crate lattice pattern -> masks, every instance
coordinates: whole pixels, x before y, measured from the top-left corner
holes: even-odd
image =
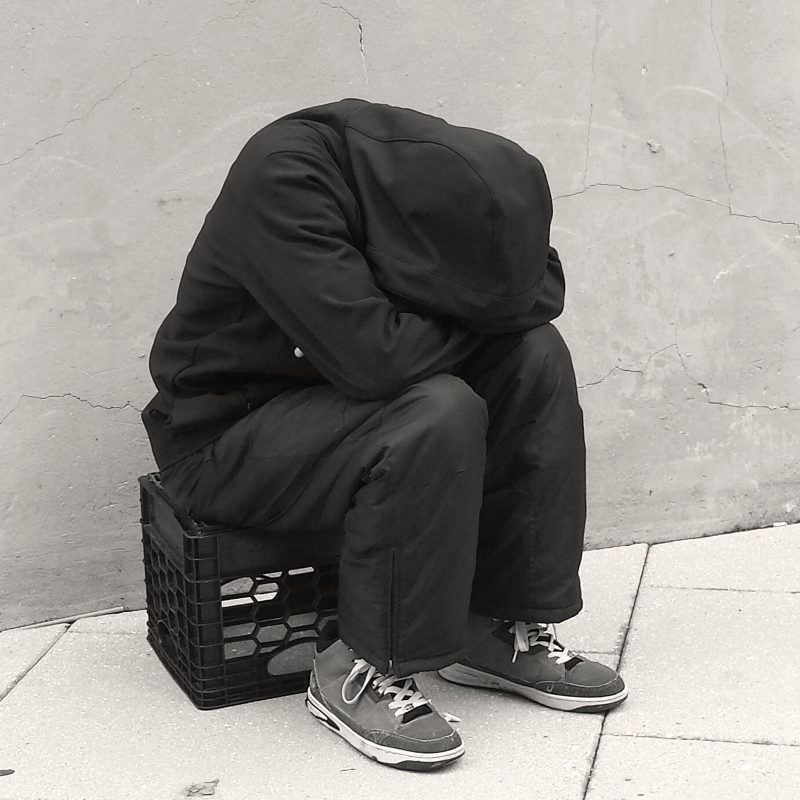
[[[193,580],[192,574],[213,572],[215,557],[195,558],[186,555],[182,571],[154,536],[144,533],[144,545],[148,616],[148,639],[169,671],[199,708],[210,708],[301,691],[306,687],[316,639],[325,623],[337,616],[338,564],[316,565],[225,580],[215,577]]]

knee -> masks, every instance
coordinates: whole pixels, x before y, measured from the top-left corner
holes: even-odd
[[[485,438],[488,425],[488,413],[485,401],[464,380],[448,374],[438,374],[410,386],[398,400],[413,416],[415,428],[428,439],[447,449],[451,446]]]
[[[551,323],[524,332],[515,354],[520,363],[521,372],[534,381],[538,390],[553,393],[565,393],[577,396],[577,391],[573,364],[569,350],[558,330]]]

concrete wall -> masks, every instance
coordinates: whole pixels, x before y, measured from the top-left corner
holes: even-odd
[[[799,518],[800,414],[800,158],[798,40],[800,6],[792,0],[599,0],[444,2],[369,0],[267,2],[263,0],[68,0],[36,3],[6,0],[0,32],[0,234],[4,283],[0,363],[0,628],[123,604],[143,605],[136,476],[153,467],[138,412],[152,394],[145,358],[157,326],[173,302],[183,260],[233,158],[252,131],[291,110],[352,95],[406,106],[507,135],[543,159],[556,197],[554,237],[569,275],[568,307],[560,326],[573,350],[588,427],[590,495],[589,546],[693,536]]]

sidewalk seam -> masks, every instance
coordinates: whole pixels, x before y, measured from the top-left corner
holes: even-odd
[[[4,701],[22,681],[38,664],[67,633],[69,629],[68,627],[58,635],[54,640],[39,656],[27,669],[25,669],[19,677],[11,683],[9,687],[4,691],[0,691],[0,704]]]
[[[660,584],[645,584],[644,588],[664,588],[680,590],[732,592],[735,593],[755,593],[778,594],[800,594],[800,590],[784,590],[762,589],[746,589],[715,587],[689,586],[679,586]]]
[[[624,654],[638,599],[642,586],[650,550],[652,545],[646,543],[646,549],[644,558],[642,562],[639,580],[635,591],[627,624],[620,647],[617,671],[621,673]],[[584,786],[582,796],[582,800],[586,800],[599,750],[607,717],[607,711],[603,716],[599,732]]]
[[[777,523],[768,523],[760,527],[752,528],[734,528],[729,530],[706,533],[698,533],[676,538],[657,538],[652,541],[627,541],[616,544],[606,544],[587,547],[586,551],[604,550],[644,544],[648,546],[663,546],[732,535],[771,531],[778,531],[788,527],[800,525],[800,519],[792,521],[781,521]]]
[[[661,736],[653,734],[641,734],[607,733],[606,736],[622,738],[640,738],[661,740],[668,741],[698,741],[714,743],[723,743],[753,745],[763,746],[786,747],[800,748],[800,743],[775,742],[771,741],[715,739],[706,737],[696,736],[681,736],[679,737]]]

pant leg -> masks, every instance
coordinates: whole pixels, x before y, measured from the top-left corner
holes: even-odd
[[[339,621],[342,640],[379,669],[405,675],[450,664],[466,644],[466,626],[474,568],[484,470],[487,415],[485,402],[461,379],[441,374],[415,384],[396,397],[385,401],[360,401],[348,398],[329,386],[316,386],[280,395],[236,423],[216,441],[162,476],[168,491],[198,519],[242,525],[264,525],[278,535],[301,529],[327,529],[343,525],[345,532],[340,562]]]
[[[460,368],[459,374],[486,400],[489,413],[485,482],[472,605],[474,611],[494,617],[541,622],[559,622],[574,616],[583,607],[578,572],[582,555],[586,513],[585,449],[582,411],[579,405],[573,366],[567,346],[554,326],[549,324],[521,334],[496,337]]]

